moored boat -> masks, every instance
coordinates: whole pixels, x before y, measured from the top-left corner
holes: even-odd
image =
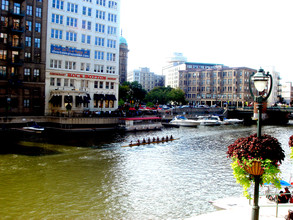
[[[185,116],[179,115],[175,117],[168,123],[171,125],[177,126],[192,127],[197,127],[200,123],[196,120],[187,119]]]
[[[33,131],[38,132],[42,132],[46,129],[45,128],[39,125],[35,122],[31,123],[33,124],[29,124],[21,129],[24,129],[22,130]]]
[[[207,126],[214,126],[221,125],[222,123],[219,116],[199,116],[197,120],[200,124],[200,125]]]
[[[243,119],[239,119],[235,118],[227,119],[225,118],[222,122],[222,124],[227,125],[232,125],[230,124],[234,125],[237,124],[241,124],[245,121]]]
[[[161,118],[159,117],[136,117],[138,118],[132,117],[134,118],[120,118],[120,122],[119,129],[126,131],[141,131],[154,130],[158,130],[162,129],[163,125],[162,127]]]

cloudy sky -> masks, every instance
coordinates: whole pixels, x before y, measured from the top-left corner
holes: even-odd
[[[127,39],[129,51],[128,64],[128,70],[137,69],[141,67],[149,67],[151,71],[160,74],[163,66],[165,66],[166,58],[171,56],[173,52],[181,52],[191,62],[217,63],[233,67],[240,66],[255,68],[274,66],[284,81],[293,81],[293,38],[293,0],[288,0],[121,0],[121,25],[123,36]]]

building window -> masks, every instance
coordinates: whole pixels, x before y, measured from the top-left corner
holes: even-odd
[[[107,66],[106,71],[108,73],[115,73],[115,67],[113,66]]]
[[[74,79],[70,79],[70,87],[74,87]]]
[[[111,88],[113,91],[114,87],[114,82],[111,82]]]
[[[7,0],[2,0],[2,2],[1,9],[5,11],[8,11],[9,7],[9,1]]]
[[[117,41],[108,39],[107,42],[107,47],[110,48],[116,48],[116,42]]]
[[[36,21],[35,27],[35,31],[40,33],[41,31],[41,23],[37,23]]]
[[[116,54],[112,53],[107,53],[107,61],[115,61],[116,59],[115,60]]]
[[[52,7],[54,8],[63,10],[64,5],[64,1],[60,0],[52,0]]]
[[[35,46],[34,44],[35,48],[40,48],[40,38],[35,38]]]
[[[8,17],[2,16],[1,17],[1,26],[4,27],[8,27]]]
[[[6,79],[7,72],[6,71],[7,67],[5,66],[0,66],[0,79]]]
[[[61,30],[51,29],[51,38],[60,39],[62,39],[63,31]]]
[[[104,43],[105,39],[104,38],[96,37],[95,38],[95,45],[100,46],[104,46]]]
[[[78,5],[77,4],[69,3],[68,1],[67,6],[67,11],[69,12],[78,13]]]
[[[0,33],[0,43],[2,43],[6,44],[7,42],[7,34],[5,33]]]
[[[69,79],[64,79],[64,87],[68,87],[69,83]]]
[[[70,69],[75,70],[76,68],[76,62],[70,61],[65,61],[65,69],[67,69],[72,70]]]
[[[31,53],[29,52],[25,52],[25,59],[26,61],[30,61],[31,59]]]
[[[116,27],[108,26],[108,32],[107,33],[111,35],[116,35],[117,31],[117,28]]]
[[[56,86],[61,86],[61,78],[57,78],[57,81]]]
[[[102,89],[103,89],[103,82],[101,80],[99,83],[99,88]]]
[[[40,17],[41,19],[42,15],[42,9],[37,7],[36,10],[36,17]]]
[[[104,72],[103,69],[104,71],[104,66],[102,65],[95,64],[94,68],[94,72],[104,73],[102,72]]]
[[[105,11],[96,10],[96,18],[103,20],[105,20],[105,13],[106,15]]]
[[[33,78],[34,76],[34,81],[39,81],[40,75],[40,69],[34,69]]]
[[[86,63],[86,71],[89,72],[90,70],[90,63]]]
[[[100,60],[104,60],[104,52],[100,51],[95,51],[95,56],[94,54],[95,59]]]
[[[108,14],[108,21],[116,23],[117,21],[117,15],[109,13]]]
[[[77,27],[77,19],[76,18],[68,17],[67,18],[67,26],[76,27]]]
[[[87,35],[87,44],[91,44],[91,36],[89,35]]]
[[[55,86],[55,78],[50,78],[50,86]]]
[[[108,7],[113,9],[117,9],[117,2],[113,1],[109,1],[108,3]]]
[[[94,81],[94,88],[98,88],[98,81]]]
[[[106,0],[96,0],[96,4],[100,5],[105,7],[106,5]]]
[[[73,32],[66,32],[66,40],[71,41],[72,41],[76,42],[77,40],[77,34]]]
[[[52,23],[61,24],[63,24],[63,15],[53,14],[52,15]]]
[[[32,29],[32,22],[30,21],[26,21],[26,30],[31,31]]]
[[[96,26],[95,31],[101,33],[105,33],[105,25],[96,23]]]
[[[23,100],[24,104],[24,108],[29,108],[30,106],[30,100],[29,99],[25,99]]]
[[[24,71],[24,80],[26,81],[30,81],[30,77],[31,73],[30,71],[32,71],[28,68],[25,68]]]
[[[6,60],[7,58],[7,50],[0,50],[0,60]]]
[[[51,59],[50,62],[50,67],[53,68],[58,69],[56,68],[61,69],[61,63],[62,61],[61,60],[57,60]]]
[[[13,8],[13,12],[16,14],[20,14],[21,12],[20,4],[18,3],[14,3],[13,7],[14,6]]]
[[[85,67],[85,63],[81,63],[80,68],[81,71],[84,71]]]

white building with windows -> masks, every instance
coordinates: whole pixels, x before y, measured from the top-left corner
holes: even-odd
[[[160,86],[164,86],[164,79],[165,79],[163,75],[158,75],[153,72],[150,72],[150,69],[146,67],[142,68],[138,68],[140,69],[138,70],[129,71],[127,74],[127,81],[132,82],[136,81],[143,86],[141,87],[147,91],[149,91],[156,87]]]
[[[48,0],[47,37],[46,78],[46,99],[45,114],[65,113],[68,109],[73,113],[81,113],[86,110],[93,111],[112,111],[118,108],[119,73],[119,40],[120,18],[120,0],[81,0],[77,1],[63,0]]]

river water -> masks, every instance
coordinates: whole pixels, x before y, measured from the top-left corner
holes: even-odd
[[[221,198],[242,195],[242,187],[235,182],[230,165],[231,160],[226,157],[227,146],[232,143],[238,138],[248,136],[256,132],[256,126],[222,126],[213,127],[183,128],[165,128],[161,131],[130,133],[126,134],[112,133],[98,133],[94,136],[84,135],[57,136],[43,137],[36,140],[27,139],[19,142],[17,146],[9,143],[1,145],[2,153],[0,157],[0,219],[6,219],[169,219],[184,219],[204,213],[215,211],[215,208],[208,202]],[[285,151],[286,158],[281,166],[283,179],[289,181],[293,166],[289,158],[288,140],[293,133],[293,125],[285,126],[263,126],[263,133],[269,134],[278,139]],[[132,147],[122,147],[132,141],[148,137],[160,137],[170,135],[179,139],[171,142]]]

